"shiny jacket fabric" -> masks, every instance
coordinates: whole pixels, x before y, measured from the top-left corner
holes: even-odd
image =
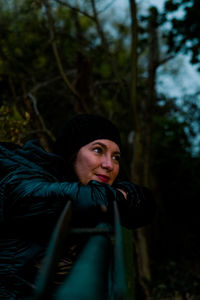
[[[148,224],[152,217],[154,207],[151,195],[148,189],[138,186],[126,181],[118,183],[112,187],[106,184],[93,181],[85,186],[77,182],[68,182],[65,173],[65,164],[62,158],[58,156],[44,151],[35,141],[29,141],[23,147],[2,143],[0,145],[0,262],[0,299],[23,299],[23,295],[27,295],[31,292],[26,282],[31,282],[35,275],[31,273],[33,262],[43,256],[53,229],[64,207],[69,199],[72,201],[72,220],[73,226],[94,226],[104,220],[112,222],[112,201],[117,200],[120,213],[122,225],[132,229]],[[123,196],[115,187],[121,188],[127,192],[128,197],[126,201]],[[106,214],[101,211],[100,205],[104,205],[108,207],[108,211]]]

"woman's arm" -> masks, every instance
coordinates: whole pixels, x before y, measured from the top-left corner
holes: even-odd
[[[68,200],[72,201],[73,214],[72,218],[74,224],[83,225],[94,225],[105,219],[105,207],[109,208],[107,218],[112,214],[112,205],[110,205],[113,200],[117,201],[120,212],[122,225],[128,228],[136,228],[148,224],[152,218],[154,210],[154,204],[151,193],[148,189],[133,184],[125,181],[121,182],[114,188],[108,185],[93,181],[86,186],[80,184],[76,182],[72,183],[66,182],[52,182],[53,179],[45,174],[38,172],[34,174],[33,170],[24,167],[9,173],[1,188],[1,194],[4,194],[3,212],[3,216],[5,220],[19,226],[34,226],[39,227],[42,223],[44,228],[54,225],[65,205]],[[126,199],[119,190],[120,189],[126,193]]]
[[[55,223],[68,200],[72,200],[72,208],[73,214],[72,219],[75,223],[82,224],[91,224],[98,223],[105,214],[101,208],[104,207],[108,207],[109,203],[110,202],[118,197],[116,190],[110,186],[93,181],[86,186],[80,184],[76,182],[72,183],[66,182],[52,182],[42,174],[35,174],[30,170],[22,170],[24,171],[10,173],[6,181],[4,179],[4,190],[3,188],[4,197],[3,214],[5,221],[14,223],[21,226],[31,226],[43,223],[43,226],[47,226]]]

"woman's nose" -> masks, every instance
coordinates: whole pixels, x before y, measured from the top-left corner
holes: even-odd
[[[102,162],[102,167],[106,169],[111,170],[113,169],[113,162],[111,158],[109,157],[104,157],[103,161]]]

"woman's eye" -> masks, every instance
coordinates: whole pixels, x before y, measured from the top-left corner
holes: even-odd
[[[100,147],[96,147],[92,150],[95,152],[100,154],[101,152],[102,154],[102,149]]]
[[[113,158],[115,160],[118,162],[120,162],[120,156],[118,155],[114,155]]]

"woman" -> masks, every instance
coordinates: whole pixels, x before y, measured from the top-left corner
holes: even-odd
[[[111,122],[103,117],[91,115],[79,115],[68,122],[53,147],[53,153],[47,153],[36,142],[27,142],[23,148],[12,145],[0,145],[0,167],[1,171],[0,192],[0,220],[1,224],[0,257],[0,298],[7,299],[22,299],[32,293],[31,286],[34,282],[38,266],[45,253],[46,248],[53,229],[60,215],[68,200],[72,200],[72,221],[74,226],[96,226],[100,221],[112,221],[112,201],[117,200],[120,213],[122,225],[133,229],[148,223],[152,216],[153,206],[149,191],[145,188],[137,186],[127,181],[118,181],[120,154],[121,146],[119,132]],[[81,240],[73,247],[74,240],[70,240],[67,255],[60,264],[62,268],[71,264],[75,253],[81,248]]]

